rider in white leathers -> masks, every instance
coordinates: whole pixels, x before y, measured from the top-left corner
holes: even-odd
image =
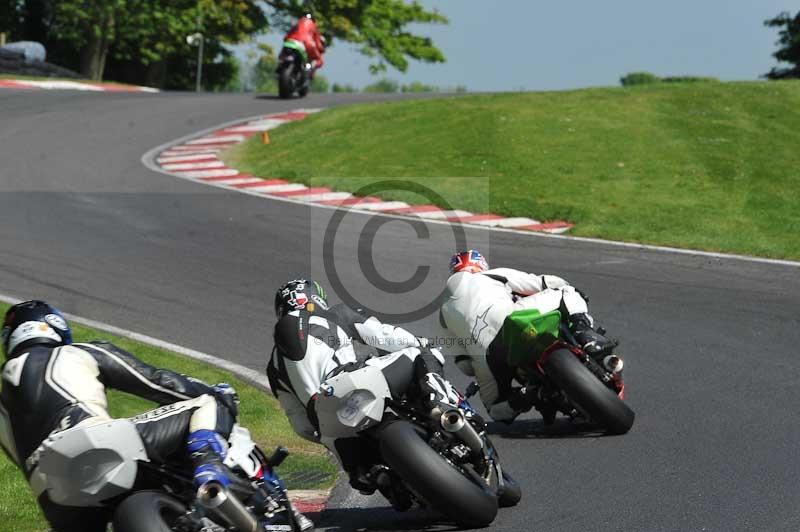
[[[514,371],[508,364],[501,331],[504,321],[512,312],[534,308],[542,313],[560,310],[577,340],[588,354],[597,357],[602,356],[613,347],[613,343],[592,329],[594,321],[589,314],[586,301],[582,294],[562,278],[550,275],[538,275],[509,268],[490,269],[485,259],[478,251],[471,250],[454,255],[451,260],[451,275],[447,282],[445,297],[440,314],[441,323],[455,340],[452,344],[463,346],[467,354],[456,357],[456,364],[462,372],[477,379],[482,399],[492,419],[509,422],[538,404],[538,398],[525,387],[513,387]],[[556,412],[542,412],[548,422]]]
[[[442,376],[444,360],[438,349],[430,349],[427,338],[419,338],[402,328],[380,322],[377,318],[366,316],[343,305],[328,306],[324,289],[313,280],[297,279],[284,284],[276,293],[275,309],[278,319],[274,334],[275,345],[267,369],[271,389],[281,404],[295,432],[310,441],[327,444],[350,475],[351,485],[366,493],[375,489],[366,478],[368,472],[361,469],[365,451],[360,439],[340,439],[332,443],[322,438],[314,404],[321,385],[328,378],[341,372],[354,371],[367,365],[381,369],[393,396],[400,397],[408,393],[432,404],[440,400],[454,405],[459,399],[457,392]]]

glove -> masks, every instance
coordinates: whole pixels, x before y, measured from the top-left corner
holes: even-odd
[[[459,394],[451,384],[439,374],[431,372],[425,375],[425,379],[421,384],[424,399],[428,406],[432,407],[439,403],[443,403],[454,406],[458,405],[460,398]]]
[[[212,386],[213,393],[216,400],[221,404],[227,408],[235,420],[238,415],[239,396],[235,389],[227,383],[219,383]]]

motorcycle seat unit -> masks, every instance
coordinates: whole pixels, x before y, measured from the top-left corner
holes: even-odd
[[[30,478],[31,486],[36,494],[46,490],[51,500],[59,505],[86,507],[101,506],[103,501],[129,491],[134,485],[138,469],[137,461],[148,461],[145,446],[133,422],[127,419],[98,420],[53,434],[40,445],[38,464]]]

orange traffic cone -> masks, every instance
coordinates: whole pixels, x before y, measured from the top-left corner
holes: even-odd
[[[262,144],[269,144],[270,142],[268,131],[267,132],[266,130],[262,132],[261,135]]]

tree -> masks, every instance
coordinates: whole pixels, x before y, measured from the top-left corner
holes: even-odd
[[[55,32],[61,40],[80,51],[80,73],[87,78],[98,81],[102,79],[110,47],[116,38],[118,20],[126,18],[126,0],[63,0],[55,3],[54,26],[51,30]]]
[[[440,91],[439,87],[424,84],[418,81],[411,82],[413,83],[403,85],[401,88],[401,92],[406,93],[434,93]]]
[[[199,31],[205,36],[204,71],[208,73],[210,85],[219,88],[231,80],[218,78],[232,75],[236,71],[235,60],[222,44],[240,42],[266,28],[268,21],[256,0],[61,0],[57,1],[49,0],[54,6],[53,24],[50,28],[51,40],[58,42],[56,48],[68,52],[60,54],[63,63],[70,63],[69,51],[79,51],[80,57],[79,67],[82,74],[92,79],[101,79],[109,62],[115,78],[124,81],[141,82],[164,87],[187,88],[193,86],[193,76],[180,69],[196,66],[196,49],[186,43],[186,35]]]
[[[800,12],[793,18],[789,12],[782,12],[777,17],[764,21],[767,27],[783,28],[779,31],[779,38],[776,44],[780,47],[773,55],[779,62],[792,64],[792,66],[788,67],[776,67],[764,76],[770,79],[800,78]]]
[[[11,40],[15,40],[17,32],[18,32],[21,24],[21,16],[18,9],[18,2],[0,2],[0,33],[5,33],[9,36]]]
[[[238,72],[238,63],[224,45],[241,42],[262,31],[267,27],[268,21],[255,0],[127,0],[131,8],[131,16],[126,19],[126,25],[113,49],[114,59],[119,62],[136,65],[139,72],[134,72],[134,77],[145,80],[147,84],[167,88],[188,88],[194,85],[194,73],[196,66],[197,49],[186,42],[186,36],[199,30],[204,36],[203,86],[212,90],[224,90],[232,80],[228,77]]]
[[[330,43],[338,39],[358,44],[363,53],[376,59],[370,67],[373,72],[384,70],[390,65],[404,72],[410,59],[431,62],[442,62],[446,59],[429,38],[416,35],[407,28],[423,23],[446,23],[447,19],[436,11],[427,10],[416,0],[208,0],[0,0],[0,31],[7,29],[13,38],[36,40],[45,44],[51,61],[66,67],[81,71],[84,76],[97,80],[109,77],[114,80],[172,88],[188,89],[194,85],[197,49],[186,43],[186,35],[199,31],[205,36],[204,87],[218,91],[229,86],[239,66],[224,45],[243,42],[272,26],[284,31],[304,12],[306,3],[312,5],[322,31]],[[269,17],[261,8],[272,7]]]
[[[620,78],[620,82],[623,87],[628,87],[632,86],[656,84],[661,82],[661,78],[654,74],[649,72],[633,72],[625,75]]]
[[[26,40],[36,40],[42,42],[42,28],[44,27],[49,4],[48,0],[6,0],[0,2],[0,33],[5,33],[9,41]]]
[[[311,92],[318,93],[327,93],[329,89],[330,84],[325,76],[316,73],[311,82],[310,87]]]
[[[368,93],[396,93],[400,89],[398,82],[385,78],[364,87],[363,92]]]
[[[0,33],[6,33],[8,41],[29,40],[43,43],[47,34],[47,26],[51,16],[52,0],[0,0]]]
[[[277,59],[271,46],[261,43],[258,46],[262,53],[253,66],[251,77],[254,88],[257,92],[266,93],[278,93],[278,85],[275,72],[277,67]]]
[[[447,23],[448,19],[435,10],[429,12],[418,1],[394,0],[318,0],[314,1],[286,0],[265,0],[274,9],[273,24],[279,28],[287,29],[310,7],[321,31],[326,37],[330,46],[336,38],[360,45],[360,52],[369,57],[376,57],[376,61],[369,68],[374,73],[385,71],[387,64],[402,72],[407,70],[408,58],[432,63],[445,62],[445,57],[429,38],[412,34],[407,29],[408,25],[424,23]]]
[[[334,83],[331,89],[333,93],[353,93],[358,92],[356,88],[349,84],[344,84]]]

